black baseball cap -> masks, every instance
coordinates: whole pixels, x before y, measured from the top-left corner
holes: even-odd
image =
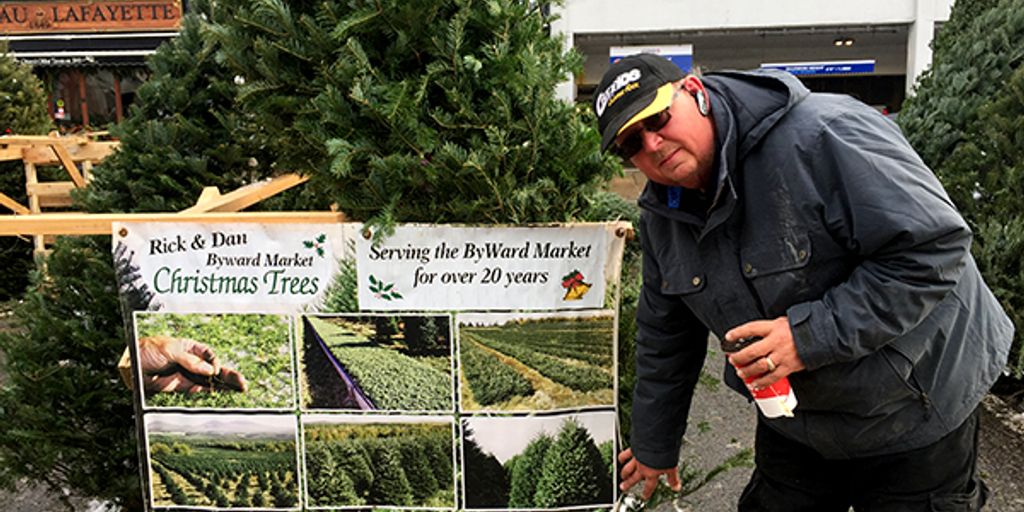
[[[633,124],[670,106],[674,91],[671,84],[686,77],[682,69],[664,57],[652,54],[637,54],[625,57],[611,65],[603,77],[595,92],[593,108],[598,118],[599,128],[602,136],[601,151],[606,151],[611,145],[618,134]]]

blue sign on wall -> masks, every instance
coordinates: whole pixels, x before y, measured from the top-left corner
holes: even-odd
[[[689,72],[693,66],[693,56],[692,45],[688,44],[684,45],[658,46],[644,46],[610,47],[610,63],[614,63],[624,57],[630,55],[642,53],[650,53],[662,56],[675,64],[685,72]]]
[[[869,60],[859,60],[824,62],[767,63],[761,63],[761,68],[779,69],[790,73],[794,75],[825,75],[858,74],[870,73],[874,72],[875,66],[875,59]]]

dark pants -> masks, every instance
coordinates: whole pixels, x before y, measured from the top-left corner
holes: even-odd
[[[756,436],[756,468],[739,501],[738,510],[742,512],[847,512],[851,506],[858,512],[972,512],[982,510],[988,491],[978,475],[976,466],[978,443],[979,411],[975,410],[962,425],[932,445],[900,453],[855,459],[827,460],[808,447],[785,438],[759,421]]]

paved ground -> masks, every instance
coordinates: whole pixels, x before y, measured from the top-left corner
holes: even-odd
[[[724,358],[714,341],[705,364],[705,374],[694,398],[690,424],[681,455],[681,464],[688,464],[705,472],[742,450],[753,447],[753,433],[756,422],[754,406],[724,385],[720,380]],[[1000,399],[990,395],[984,402],[979,460],[980,471],[991,492],[985,512],[1024,512],[1024,479],[1021,474],[1024,469],[1024,414],[1009,410]],[[655,512],[687,511],[700,512],[734,512],[736,502],[749,477],[751,468],[736,468],[723,473],[693,494],[675,503],[664,503],[655,508]]]

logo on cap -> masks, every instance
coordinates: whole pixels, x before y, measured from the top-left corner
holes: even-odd
[[[602,92],[598,96],[595,103],[595,110],[598,117],[602,116],[605,109],[627,91],[623,91],[624,88],[639,81],[642,75],[641,71],[637,67],[618,75],[614,81]],[[635,88],[639,86],[634,84],[632,88]]]

